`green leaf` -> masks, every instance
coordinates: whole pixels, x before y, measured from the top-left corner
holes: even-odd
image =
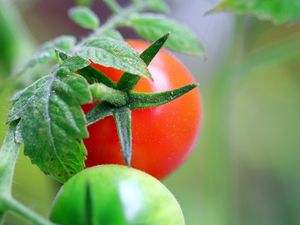
[[[105,29],[102,33],[101,31],[101,36],[102,36],[118,40],[122,41],[124,40],[120,32],[114,29]]]
[[[58,71],[59,74],[66,75],[74,73],[77,71],[86,67],[89,66],[90,62],[87,60],[79,56],[73,56],[68,58],[59,66]]]
[[[19,128],[24,144],[24,151],[34,164],[38,165],[42,171],[53,176],[62,183],[84,168],[84,163],[86,151],[81,139],[88,137],[88,133],[86,127],[86,120],[80,106],[91,101],[91,96],[86,81],[82,78],[74,74],[66,76],[62,76],[58,74],[54,74],[43,77],[25,89],[16,94],[12,99],[13,105],[8,117],[8,123],[19,120]]]
[[[163,46],[169,37],[169,32],[162,37],[150,45],[140,56],[140,58],[147,64],[145,65],[149,65],[153,59],[159,51]],[[126,73],[123,74],[121,78],[117,84],[117,86],[119,90],[128,91],[132,90],[136,85],[140,79],[140,77],[126,72]]]
[[[132,139],[131,118],[131,110],[126,107],[122,107],[124,108],[119,108],[115,110],[113,114],[116,125],[117,126],[118,134],[123,155],[125,163],[129,166],[131,165],[132,151]]]
[[[95,69],[91,66],[88,64],[90,64],[89,60],[82,58],[84,57],[77,56],[73,56],[69,55],[62,51],[58,50],[56,50],[60,59],[64,61],[60,66],[58,70],[59,73],[65,74],[69,71],[70,73],[77,72],[85,78],[90,84],[97,83],[102,83],[108,86],[109,87],[114,88],[116,87],[116,83],[114,82],[100,71],[99,71]]]
[[[115,107],[110,104],[106,102],[102,102],[100,103],[94,107],[91,111],[86,114],[86,117],[88,125],[90,125],[100,120],[106,118],[104,117],[110,116],[113,114]]]
[[[69,11],[69,16],[75,23],[84,28],[94,30],[98,28],[100,23],[100,21],[97,15],[87,7],[81,6],[76,6],[78,7],[71,8]]]
[[[147,68],[147,66],[135,51],[135,50],[131,48],[128,44],[123,41],[121,41],[106,37],[99,37],[97,38],[92,38],[83,43],[78,53],[79,55],[91,60],[95,63],[102,65],[106,67],[111,67],[140,76],[144,76],[148,78],[152,78]]]
[[[34,67],[35,65],[45,63],[55,59],[56,58],[55,49],[59,49],[62,50],[67,51],[73,48],[75,44],[76,40],[73,36],[60,36],[42,45],[41,47],[28,62],[24,69],[31,67]]]
[[[129,92],[129,108],[132,109],[137,109],[154,107],[162,105],[174,100],[182,96],[192,90],[198,86],[197,84],[190,84],[174,90],[158,93],[154,93],[148,94],[150,93],[145,93]]]
[[[257,17],[260,19],[269,20],[273,21],[278,24],[288,22],[295,22],[300,20],[300,1],[298,0],[249,0],[223,0],[218,6],[210,11],[217,12],[222,10],[229,11],[241,14],[249,14]]]
[[[193,55],[204,56],[204,48],[198,40],[196,36],[185,26],[175,21],[163,16],[159,16],[150,14],[144,14],[142,15],[136,15],[131,17],[131,24],[138,34],[142,36],[145,40],[155,41],[163,35],[168,32],[171,34],[169,39],[165,45],[172,50]]]
[[[151,1],[150,1],[148,5],[148,9],[159,12],[164,13],[169,13],[170,11],[168,4],[166,4],[164,0],[153,0]]]

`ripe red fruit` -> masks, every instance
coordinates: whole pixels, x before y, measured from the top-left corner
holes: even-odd
[[[201,103],[201,97],[198,89],[194,89],[183,96],[171,102],[161,106],[139,110],[132,111],[132,140],[133,144],[132,155],[132,167],[142,170],[160,179],[164,178],[177,168],[188,157],[192,150],[199,135],[202,114]],[[155,82],[142,78],[134,89],[137,92],[161,92],[175,89],[195,82],[192,76],[182,63],[165,50],[160,50],[148,68]],[[83,140],[88,152],[86,163],[87,167],[104,164],[124,164],[124,160],[122,155],[115,123],[112,117],[108,117],[88,127],[90,138]],[[92,66],[103,73],[117,83],[124,72],[114,69],[101,66],[93,63]],[[149,43],[142,41],[132,40],[127,43],[132,46],[136,51],[140,53],[148,47]],[[91,111],[93,104],[82,106],[85,112]]]

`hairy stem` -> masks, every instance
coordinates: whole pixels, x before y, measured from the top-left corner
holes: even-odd
[[[37,225],[54,225],[54,224],[42,217],[30,209],[25,206],[21,203],[11,197],[7,197],[3,199],[4,201],[4,203],[7,209],[8,210],[14,213],[31,222],[32,224]]]
[[[12,192],[11,194],[12,185],[14,170],[18,154],[20,150],[20,144],[16,143],[15,138],[16,122],[11,125],[9,129],[0,151],[0,224],[2,224],[4,219],[4,214],[8,211],[14,212],[36,225],[50,225],[52,224],[31,210],[12,198]]]
[[[4,215],[7,209],[4,199],[11,195],[12,182],[15,164],[20,149],[20,145],[15,142],[15,135],[14,137],[15,130],[15,126],[11,126],[0,150],[0,224],[2,224],[4,219]]]
[[[6,195],[10,195],[11,193],[11,189],[14,170],[15,165],[18,154],[20,149],[20,144],[15,143],[15,127],[11,126],[4,141],[0,151],[0,196]],[[0,201],[1,201],[1,197],[0,197]]]
[[[109,87],[103,84],[99,83],[95,83],[95,84],[90,85],[90,90],[94,99],[97,100],[102,101],[106,101],[116,106],[122,106],[126,104],[127,102],[127,97],[126,93],[123,92]]]

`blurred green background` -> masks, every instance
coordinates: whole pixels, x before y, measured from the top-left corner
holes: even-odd
[[[178,55],[195,75],[197,81],[200,82],[204,105],[204,127],[196,149],[184,165],[175,173],[163,182],[174,193],[181,205],[188,225],[300,225],[300,219],[300,75],[300,24],[292,24],[276,26],[269,22],[261,21],[248,17],[236,17],[225,13],[203,16],[204,12],[214,5],[213,0],[190,0],[171,2],[172,11],[171,16],[186,24],[196,32],[206,49],[208,60],[204,62],[196,58]],[[21,65],[34,51],[40,43],[62,34],[73,34],[82,37],[88,33],[71,23],[66,14],[67,10],[75,3],[71,0],[20,0],[16,1],[0,0],[0,87],[0,139],[2,140],[6,130],[5,119],[9,106],[9,97],[13,91],[12,82],[4,79],[13,69]],[[14,196],[38,212],[46,216],[59,185],[50,178],[41,173],[37,167],[32,165],[26,157],[20,156],[17,165],[14,183]],[[93,8],[104,21],[110,14],[101,1],[96,0]],[[9,215],[6,225],[19,225],[27,223]],[[137,37],[131,30],[122,30],[125,37]],[[125,4],[129,1],[119,1]]]

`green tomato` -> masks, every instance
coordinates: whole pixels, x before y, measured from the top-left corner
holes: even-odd
[[[55,200],[50,217],[53,222],[64,225],[184,225],[184,218],[180,206],[170,191],[157,180],[151,176],[141,171],[123,166],[113,165],[105,165],[90,168],[83,171],[73,177],[62,187]]]

